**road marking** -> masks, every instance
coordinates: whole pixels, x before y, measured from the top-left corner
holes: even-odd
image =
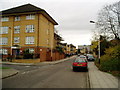
[[[21,73],[23,74],[27,73],[25,72]]]
[[[27,67],[31,67],[29,66],[24,66]]]
[[[31,72],[29,71],[25,72],[27,73]]]

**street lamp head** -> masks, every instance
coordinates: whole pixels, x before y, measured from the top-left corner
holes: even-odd
[[[90,21],[90,23],[95,23],[95,21]]]

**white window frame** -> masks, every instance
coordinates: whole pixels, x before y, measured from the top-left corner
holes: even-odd
[[[34,30],[34,25],[26,25],[26,33],[30,33],[34,32],[35,28]]]
[[[7,55],[8,53],[8,49],[0,49],[0,54]]]
[[[20,26],[14,26],[14,33],[17,33],[15,34],[20,33]]]
[[[26,15],[26,20],[30,20],[35,19],[35,14],[28,14],[30,15]]]
[[[5,26],[1,27],[0,28],[0,34],[8,34],[8,31],[9,27]]]
[[[34,44],[35,43],[35,39],[34,36],[27,36],[25,40],[26,40],[25,43],[26,44]]]
[[[20,43],[20,37],[14,37],[14,43]]]
[[[0,45],[7,45],[8,43],[8,38],[6,37],[0,37]]]
[[[9,17],[7,16],[5,16],[1,18],[1,22],[5,22],[9,21]]]
[[[20,16],[15,16],[15,21],[20,21]]]

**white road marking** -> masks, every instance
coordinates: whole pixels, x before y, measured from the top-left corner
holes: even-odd
[[[29,71],[25,72],[27,73],[31,72]]]
[[[31,67],[29,66],[24,66],[27,67]]]
[[[23,74],[27,73],[25,72],[21,73]]]

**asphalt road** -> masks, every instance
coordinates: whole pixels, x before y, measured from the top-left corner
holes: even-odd
[[[73,72],[71,67],[73,59],[66,61],[58,64],[52,65],[43,66],[43,67],[36,66],[36,69],[33,69],[34,67],[31,68],[31,67],[32,66],[26,67],[31,69],[28,69],[24,71],[23,71],[16,75],[5,79],[3,79],[2,83],[2,87],[5,88],[89,88],[88,76],[88,72],[82,71]],[[22,68],[24,69],[23,66]]]
[[[10,64],[2,64],[2,67],[9,67],[17,70],[21,72],[20,73],[29,71],[39,69],[39,68],[49,66],[47,65],[22,65]]]

